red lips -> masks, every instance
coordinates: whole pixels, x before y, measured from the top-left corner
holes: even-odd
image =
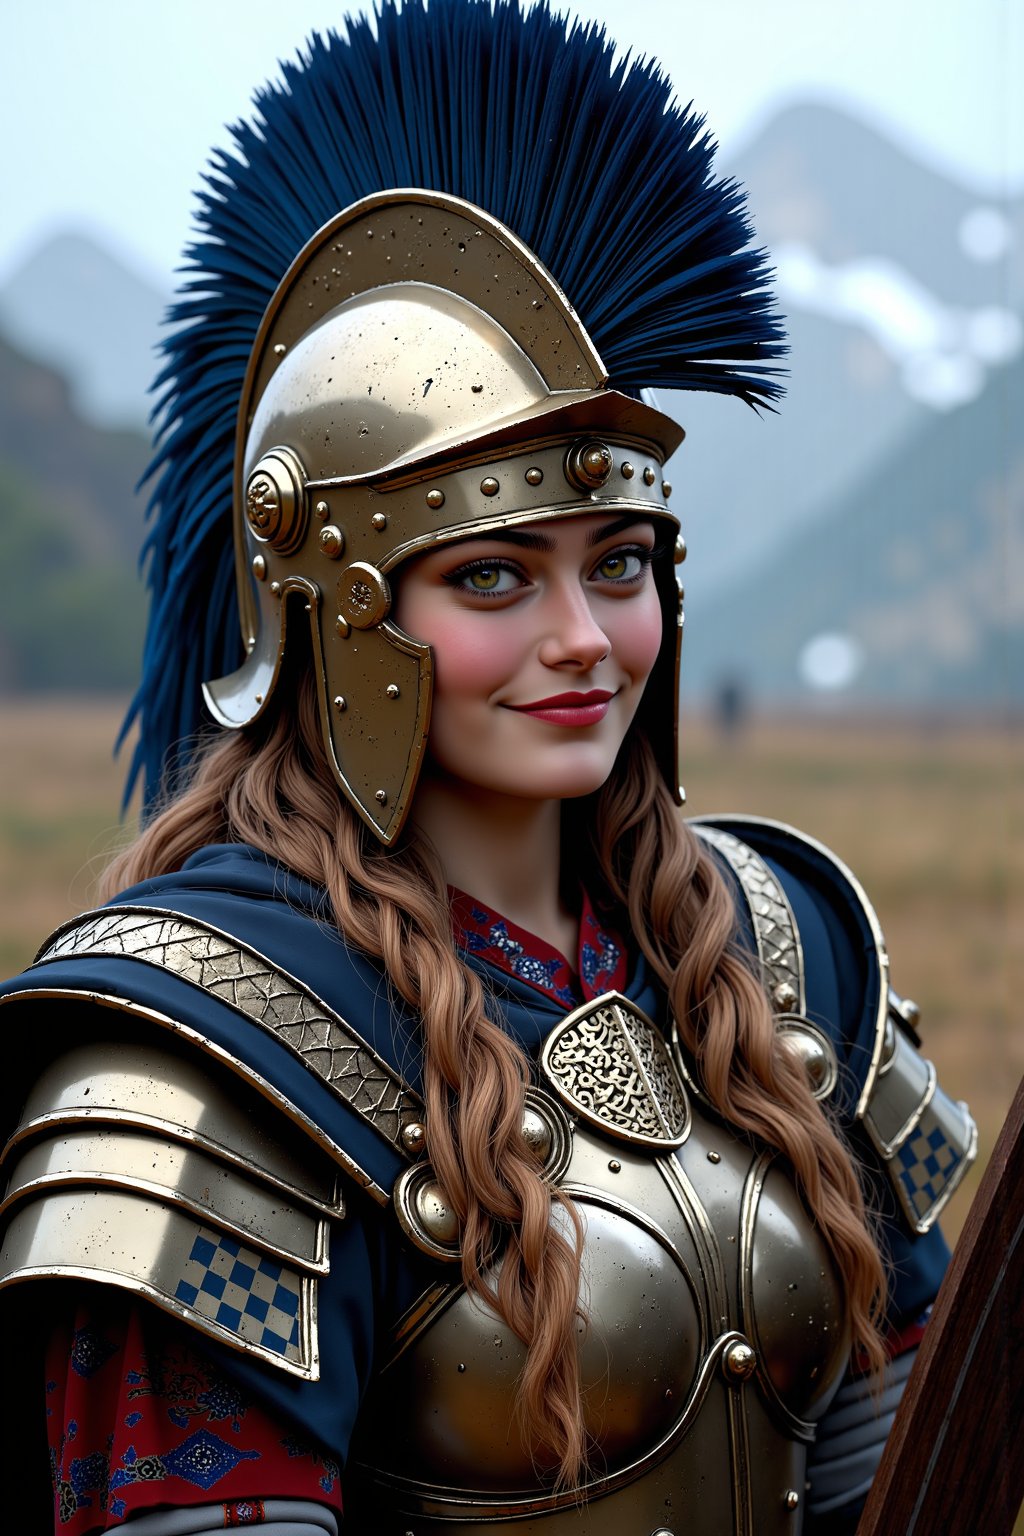
[[[520,706],[507,706],[521,713],[527,714],[532,718],[567,727],[579,727],[597,724],[604,719],[614,694],[608,690],[596,689],[586,692],[571,691]]]

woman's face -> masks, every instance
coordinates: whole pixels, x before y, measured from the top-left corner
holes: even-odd
[[[660,649],[662,634],[661,608],[651,565],[656,540],[652,523],[602,513],[534,523],[441,546],[409,563],[399,578],[394,620],[409,635],[432,646],[435,673],[427,768],[477,791],[529,799],[573,798],[593,792],[606,781]]]

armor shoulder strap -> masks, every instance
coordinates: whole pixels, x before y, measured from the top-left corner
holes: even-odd
[[[847,1122],[862,1122],[911,1231],[926,1233],[976,1157],[977,1132],[965,1105],[953,1102],[937,1084],[934,1067],[919,1054],[914,1005],[899,998],[889,984],[889,959],[878,918],[860,883],[842,861],[824,845],[785,824],[759,818],[717,816],[692,822],[693,828],[724,860],[740,893],[754,947],[779,1026],[804,1059],[817,1098],[834,1097]]]
[[[343,1164],[382,1201],[399,1168],[411,1157],[423,1116],[422,1100],[370,1039],[298,978],[242,940],[189,914],[148,905],[106,907],[78,918],[57,931],[42,949],[28,978],[45,987],[56,976],[96,974],[132,978],[132,995],[147,1003],[157,998],[173,1000],[175,1023],[191,1024],[234,1057],[240,1070],[253,1069],[273,1082],[281,1073],[281,1050],[315,1080],[313,1120],[337,1147]],[[355,1145],[346,1130],[354,1116],[360,1127]],[[352,993],[365,991],[365,982],[356,979]],[[383,1162],[377,1149],[387,1148]]]

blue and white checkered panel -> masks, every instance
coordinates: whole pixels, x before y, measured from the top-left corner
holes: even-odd
[[[897,1153],[895,1161],[900,1184],[911,1213],[917,1222],[924,1222],[942,1200],[950,1186],[955,1180],[966,1150],[964,1146],[955,1144],[930,1103],[920,1121]],[[939,1090],[935,1098],[945,1099]]]
[[[197,1233],[174,1294],[179,1302],[248,1343],[297,1363],[302,1363],[300,1312],[303,1302],[301,1277],[293,1270],[216,1229],[197,1227]]]

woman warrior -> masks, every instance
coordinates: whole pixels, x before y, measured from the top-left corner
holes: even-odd
[[[648,385],[711,389],[770,404],[782,339],[736,186],[710,175],[711,143],[653,65],[616,63],[601,33],[507,0],[413,0],[310,46],[214,165],[166,364],[150,550],[153,605],[138,714],[149,807],[143,833],[106,876],[108,904],[64,926],[6,991],[3,1015],[29,1066],[13,1080],[2,1274],[21,1339],[47,1349],[18,1418],[48,1436],[57,1530],[158,1536],[261,1523],[285,1536],[352,1533],[738,1536],[846,1529],[867,1487],[946,1255],[933,1220],[973,1155],[973,1126],[918,1055],[909,1012],[890,991],[878,924],[854,878],[821,846],[783,826],[736,818],[689,826],[679,817],[675,724],[683,546],[663,469],[683,433],[639,394]],[[219,730],[196,747],[201,688]]]

